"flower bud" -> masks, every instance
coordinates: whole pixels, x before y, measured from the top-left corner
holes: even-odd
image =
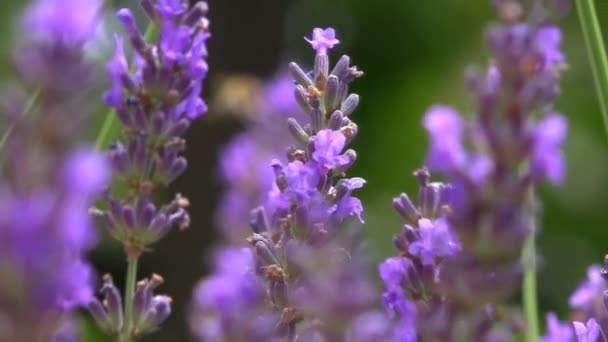
[[[292,62],[289,65],[289,69],[292,76],[296,83],[305,88],[310,87],[308,86],[314,85],[312,81],[302,69],[296,63]]]
[[[287,126],[289,131],[294,138],[299,142],[304,145],[306,145],[307,144],[309,140],[309,136],[294,118],[289,118],[287,121]]]
[[[348,116],[354,112],[354,111],[357,107],[359,103],[359,95],[355,94],[350,94],[342,103],[341,108],[340,108],[343,113],[344,116]]]
[[[393,199],[393,206],[395,209],[408,224],[416,225],[418,219],[422,216],[418,210],[412,202],[407,194],[403,193]]]
[[[339,89],[340,83],[337,76],[333,75],[330,75],[327,80],[327,81],[323,97],[324,97],[324,103],[326,112],[331,113],[338,105],[339,93]]]

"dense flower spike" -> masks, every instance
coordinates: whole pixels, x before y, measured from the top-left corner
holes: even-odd
[[[353,113],[359,97],[348,93],[348,84],[363,73],[350,66],[350,59],[344,55],[330,73],[327,50],[338,43],[333,29],[315,29],[311,43],[317,54],[311,77],[293,62],[290,67],[295,84],[295,98],[302,111],[308,114],[308,120],[287,119],[284,131],[289,132],[293,139],[286,149],[287,158],[274,158],[265,165],[274,179],[262,200],[263,204],[252,211],[251,225],[254,232],[247,240],[251,248],[240,252],[246,262],[234,262],[227,268],[229,257],[224,255],[217,260],[218,270],[198,287],[191,328],[204,339],[230,341],[249,340],[258,341],[274,339],[301,340],[325,340],[338,341],[361,332],[354,340],[371,341],[375,337],[391,337],[391,322],[370,310],[374,301],[374,291],[367,277],[354,239],[346,238],[347,233],[341,229],[348,217],[355,217],[363,222],[361,201],[351,195],[353,191],[362,187],[365,182],[362,178],[344,178],[344,174],[356,159],[356,152],[344,148],[357,134],[357,126],[342,112]],[[243,155],[257,149],[238,139],[239,150],[232,150],[236,163],[226,170],[228,176],[243,166]],[[362,322],[366,317],[370,317],[370,323]],[[251,325],[259,321],[257,328]]]
[[[141,251],[164,235],[171,226],[187,227],[188,217],[179,199],[161,209],[158,213],[149,199],[150,193],[160,186],[169,184],[184,172],[188,162],[179,154],[185,149],[185,141],[182,137],[193,120],[206,112],[206,106],[200,96],[203,80],[207,71],[205,42],[209,36],[205,4],[197,5],[190,9],[181,1],[153,3],[145,0],[142,4],[150,16],[152,26],[160,27],[160,32],[157,40],[148,42],[141,35],[136,26],[135,19],[128,9],[119,10],[118,16],[125,26],[129,40],[135,52],[134,60],[135,72],[130,72],[129,63],[125,55],[123,37],[116,36],[116,53],[107,68],[113,85],[104,95],[104,102],[115,110],[123,128],[124,140],[113,143],[109,153],[116,177],[122,180],[131,190],[127,199],[121,202],[108,195],[113,211],[95,212],[104,217],[105,227],[132,252]]]
[[[94,38],[95,28],[99,23],[100,1],[69,1],[79,9],[78,13],[63,10],[65,2],[53,0],[37,0],[27,8],[21,20],[24,30],[15,50],[18,75],[21,87],[30,99],[26,101],[20,93],[5,94],[2,112],[6,130],[3,134],[7,138],[2,153],[2,174],[0,182],[0,294],[2,325],[0,339],[8,341],[74,341],[76,337],[68,316],[75,309],[87,303],[93,294],[94,272],[84,257],[97,243],[97,235],[87,209],[109,180],[109,166],[103,156],[81,142],[81,133],[86,130],[90,117],[88,91],[95,86],[91,77],[93,66],[85,61],[83,46]]]
[[[452,108],[441,105],[431,107],[422,121],[430,136],[430,149],[426,163],[430,169],[446,175],[450,183],[448,202],[443,202],[438,192],[421,191],[421,205],[444,213],[432,222],[424,208],[415,208],[404,194],[395,200],[395,206],[408,222],[403,235],[393,240],[406,260],[388,259],[380,269],[388,291],[384,296],[385,304],[391,311],[405,300],[416,300],[425,308],[418,320],[417,335],[424,340],[493,340],[497,338],[511,339],[520,316],[501,306],[517,288],[524,267],[519,260],[524,242],[534,231],[536,207],[530,191],[533,184],[543,179],[559,184],[564,176],[564,163],[560,148],[567,131],[566,119],[552,110],[551,105],[558,92],[559,64],[565,61],[559,47],[561,36],[558,28],[542,24],[524,22],[520,17],[522,10],[517,0],[495,2],[503,23],[490,28],[487,35],[492,61],[486,72],[471,70],[466,77],[478,104],[473,119],[468,121]],[[419,171],[416,175],[424,181],[429,175]]]
[[[149,28],[145,38],[140,32],[133,15],[129,9],[120,9],[116,15],[125,27],[128,41],[135,52],[131,62],[126,58],[123,37],[115,35],[116,47],[114,56],[106,67],[112,84],[103,96],[103,101],[114,110],[122,126],[123,137],[112,144],[108,155],[113,167],[115,179],[129,190],[127,194],[116,195],[114,189],[108,189],[104,197],[110,205],[108,210],[92,209],[91,213],[99,218],[102,224],[112,236],[123,244],[129,263],[125,295],[124,326],[110,325],[111,330],[101,320],[100,325],[105,331],[126,341],[130,341],[155,330],[170,315],[170,298],[165,296],[152,296],[152,290],[160,283],[156,276],[135,285],[137,260],[148,247],[162,238],[174,227],[186,229],[191,221],[186,210],[190,202],[179,194],[168,204],[159,207],[152,202],[154,191],[171,183],[185,171],[188,161],[181,155],[186,145],[184,135],[192,121],[204,114],[207,108],[201,97],[202,85],[208,69],[206,61],[207,54],[206,41],[209,37],[206,4],[201,2],[189,8],[187,1],[142,0],[141,4],[150,19]],[[155,38],[150,32],[157,33]]]

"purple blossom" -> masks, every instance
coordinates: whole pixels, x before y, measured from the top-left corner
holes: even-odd
[[[537,32],[535,44],[538,52],[543,58],[543,66],[549,68],[553,67],[557,63],[565,62],[565,57],[560,50],[560,46],[562,38],[561,32],[559,28],[551,26],[548,26],[542,27]]]
[[[411,262],[409,259],[402,257],[392,257],[387,259],[379,265],[379,272],[381,279],[382,279],[387,290],[393,292],[398,293],[402,293],[403,289],[402,289],[404,280],[406,279],[406,273],[409,267],[411,267]]]
[[[561,183],[564,177],[564,159],[561,150],[561,146],[567,134],[567,122],[564,117],[558,114],[553,114],[546,117],[536,128],[534,134],[534,143],[532,158],[532,165],[533,173],[547,177],[552,183],[557,184]]]
[[[264,297],[263,289],[253,273],[254,261],[251,250],[244,248],[227,248],[218,254],[216,260],[216,270],[211,276],[201,282],[195,291],[194,302],[196,312],[201,313],[201,318],[195,316],[191,324],[195,333],[205,340],[212,338],[220,338],[234,333],[238,334],[237,329],[255,325],[256,311]],[[241,325],[236,325],[238,321]]]
[[[108,163],[105,157],[100,153],[89,148],[82,147],[71,154],[66,163],[63,173],[64,181],[66,186],[73,190],[75,195],[83,194],[99,193],[102,189],[106,185],[110,178],[110,172]]]
[[[122,78],[128,74],[128,65],[124,50],[124,43],[123,38],[117,34],[114,35],[116,45],[115,54],[113,58],[107,66],[107,71],[110,76],[111,82],[111,88],[106,91],[103,96],[103,100],[106,105],[116,108],[122,108],[125,104]]]
[[[380,341],[391,342],[396,341],[392,335],[393,327],[392,322],[387,319],[386,315],[381,312],[371,311],[358,316],[354,321],[350,330],[347,341],[358,342],[375,342]]]
[[[157,0],[157,8],[159,12],[168,18],[171,18],[183,14],[187,10],[187,6],[185,4],[183,0]]]
[[[363,178],[356,177],[348,179],[344,179],[339,183],[337,192],[341,190],[343,186],[346,190],[340,193],[341,197],[335,205],[329,208],[329,212],[335,215],[338,221],[342,221],[345,217],[356,216],[361,223],[365,223],[362,216],[363,210],[363,206],[360,200],[352,196],[352,191],[363,187],[366,182]]]
[[[316,188],[320,178],[316,165],[311,162],[304,163],[296,159],[295,161],[288,163],[284,169],[285,178],[287,183],[287,187],[285,194],[294,199],[297,203],[305,205],[309,201],[318,195]]]
[[[27,29],[29,34],[36,36],[53,40],[58,40],[69,43],[81,44],[90,38],[95,32],[100,21],[101,8],[102,2],[99,0],[36,0],[27,10],[23,20],[23,27]]]
[[[451,256],[455,254],[460,250],[460,246],[450,233],[449,226],[445,218],[441,217],[432,222],[424,218],[418,220],[420,240],[413,242],[409,247],[409,252],[413,255],[420,257],[423,264],[430,265],[434,264],[436,258]]]
[[[335,30],[332,28],[320,29],[322,28],[314,28],[313,31],[312,39],[305,38],[307,42],[311,44],[314,50],[316,50],[318,55],[327,55],[327,50],[332,48],[341,42],[336,38]]]
[[[467,155],[462,146],[463,125],[462,120],[457,112],[448,107],[442,106],[434,106],[427,111],[424,120],[424,127],[428,130],[431,137],[431,148],[427,160],[428,167],[435,170],[443,172],[452,172],[463,166],[467,159]]]
[[[570,296],[569,305],[573,308],[577,309],[590,310],[594,306],[594,302],[601,301],[603,291],[607,290],[606,281],[601,274],[601,266],[597,265],[593,265],[587,268],[587,280],[578,286],[574,293]]]
[[[539,342],[571,342],[574,336],[573,328],[571,323],[563,323],[559,321],[557,315],[551,312],[547,314],[547,334],[539,339]]]
[[[586,324],[578,321],[573,322],[574,328],[579,342],[597,342],[601,332],[601,327],[594,318],[590,318]]]
[[[253,255],[249,249],[228,249],[221,252],[217,259],[217,266],[216,272],[213,277],[209,278],[201,283],[197,291],[196,298],[197,303],[203,308],[219,310],[220,316],[226,316],[237,315],[243,310],[253,305],[260,299],[262,294],[252,272],[253,268]]]
[[[129,9],[122,9],[116,14],[126,28],[129,41],[134,51],[132,61],[127,60],[124,53],[123,38],[116,36],[116,53],[106,67],[112,84],[103,97],[104,102],[115,109],[125,134],[111,146],[108,155],[114,170],[115,177],[126,184],[135,184],[140,187],[135,197],[121,201],[113,198],[109,189],[106,198],[112,202],[114,211],[93,210],[95,214],[103,219],[103,223],[113,236],[126,245],[128,250],[140,250],[162,238],[172,226],[186,227],[189,221],[186,208],[188,201],[180,196],[170,203],[157,209],[149,200],[151,191],[166,186],[182,174],[187,167],[187,160],[181,155],[187,143],[183,137],[193,120],[202,115],[208,109],[201,97],[202,85],[207,70],[206,55],[206,41],[209,36],[206,15],[206,5],[200,4],[186,14],[187,7],[185,1],[142,1],[142,6],[160,28],[159,36],[147,42],[138,29],[133,15]],[[133,220],[135,210],[147,220]],[[135,65],[135,72],[129,72],[129,61]],[[134,207],[138,203],[146,203],[147,208]]]
[[[349,158],[344,155],[340,155],[345,144],[345,136],[339,131],[334,131],[330,129],[326,129],[318,132],[314,137],[314,150],[312,157],[319,165],[321,169],[321,172],[326,172],[335,168],[349,164]]]

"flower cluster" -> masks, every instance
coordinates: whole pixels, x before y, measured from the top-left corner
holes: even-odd
[[[433,330],[437,329],[438,318],[433,316],[441,309],[444,302],[440,289],[441,272],[443,260],[455,256],[460,250],[460,245],[451,232],[446,217],[450,210],[450,195],[452,191],[451,185],[437,182],[429,182],[430,172],[424,168],[414,172],[420,184],[419,199],[419,207],[415,206],[407,194],[403,193],[393,200],[393,206],[406,222],[401,233],[393,237],[393,243],[399,252],[399,256],[387,258],[379,267],[379,273],[385,285],[386,290],[381,299],[390,317],[399,316],[398,328],[394,333],[399,341],[416,341],[418,335],[424,336],[423,330],[427,328]],[[416,306],[427,307],[423,310],[417,310]],[[448,315],[440,318],[445,320]]]
[[[1,341],[40,341],[59,340],[72,336],[69,317],[73,310],[87,303],[93,294],[94,271],[86,260],[86,254],[96,245],[97,235],[87,209],[109,179],[109,166],[103,156],[81,141],[81,132],[86,130],[92,113],[86,109],[90,99],[87,92],[95,85],[92,78],[93,66],[84,57],[84,46],[95,38],[101,2],[96,0],[67,1],[78,8],[80,12],[67,12],[62,9],[66,2],[55,0],[36,0],[28,7],[20,22],[24,32],[14,50],[20,88],[4,94],[3,111],[6,130],[1,143],[0,212],[0,298]]]
[[[126,286],[125,298],[121,298],[110,280],[106,280],[101,292],[106,296],[105,307],[96,299],[91,302],[89,308],[101,328],[111,335],[127,340],[135,339],[157,329],[170,313],[170,297],[152,295],[153,290],[161,283],[159,275],[135,284],[137,260],[148,247],[165,236],[172,227],[187,228],[190,222],[186,209],[190,202],[179,194],[169,203],[159,207],[154,204],[152,196],[156,190],[169,184],[185,171],[188,162],[181,154],[186,144],[183,136],[193,120],[206,113],[206,106],[201,98],[202,84],[208,70],[206,41],[210,36],[206,2],[199,2],[190,8],[186,1],[141,0],[141,4],[150,21],[145,37],[141,35],[130,9],[120,9],[116,15],[124,25],[133,52],[132,63],[126,57],[123,36],[115,35],[116,47],[115,54],[106,67],[111,80],[111,86],[103,96],[104,103],[113,109],[121,124],[122,138],[112,143],[108,154],[113,169],[116,188],[106,190],[104,197],[109,205],[108,210],[92,209],[108,232],[123,245],[129,261],[129,275]],[[129,189],[127,193],[116,194],[121,187]],[[124,299],[125,305],[123,318],[121,304]]]
[[[391,258],[381,265],[380,270],[387,287],[384,301],[390,311],[396,311],[411,324],[403,297],[424,302],[416,333],[425,340],[492,340],[499,337],[506,338],[516,332],[518,314],[502,306],[517,288],[524,268],[535,266],[522,264],[520,258],[525,240],[535,237],[536,206],[531,187],[543,178],[558,184],[564,177],[564,167],[560,146],[565,137],[567,124],[564,117],[552,110],[552,102],[558,94],[559,65],[565,60],[559,49],[561,34],[557,27],[521,21],[518,1],[500,1],[495,4],[503,20],[503,24],[490,27],[487,36],[492,62],[485,71],[474,69],[467,74],[468,82],[476,101],[474,115],[469,121],[451,108],[441,105],[432,106],[424,117],[423,123],[430,136],[430,150],[426,162],[428,168],[446,176],[451,186],[435,185],[430,193],[421,197],[421,210],[416,209],[405,195],[395,200],[397,208],[413,226],[406,225],[404,235],[396,237],[395,244],[405,257]],[[428,219],[424,210],[430,198],[432,213],[443,207],[444,214],[433,221]],[[409,340],[416,340],[414,333],[408,331]],[[423,182],[422,194],[429,193]],[[418,176],[428,177],[423,170]]]
[[[371,308],[374,301],[374,290],[366,274],[354,241],[345,237],[343,228],[346,217],[354,217],[363,222],[361,201],[351,194],[366,183],[359,177],[345,178],[345,173],[356,159],[356,152],[344,148],[357,134],[357,127],[348,117],[358,105],[358,95],[348,93],[348,84],[363,73],[350,66],[350,58],[344,55],[330,72],[328,50],[338,43],[333,29],[315,29],[309,42],[317,52],[312,73],[305,73],[295,62],[289,66],[295,83],[295,99],[309,119],[304,122],[292,118],[286,119],[286,128],[296,141],[287,147],[287,159],[272,159],[268,167],[274,179],[262,205],[252,211],[251,226],[254,232],[247,240],[251,247],[247,249],[227,249],[218,256],[216,273],[204,280],[198,288],[192,322],[193,331],[204,340],[236,341],[245,339],[258,341],[275,339],[300,340],[342,340],[348,337],[357,341],[370,341],[376,338],[388,337],[390,323]],[[250,150],[241,145],[240,154]],[[228,262],[238,256],[239,262]]]

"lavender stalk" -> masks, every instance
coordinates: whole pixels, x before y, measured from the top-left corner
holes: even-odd
[[[476,102],[476,108],[470,120],[443,104],[431,107],[424,117],[424,125],[430,134],[431,146],[426,162],[430,170],[445,174],[450,184],[449,193],[443,194],[442,187],[427,184],[428,173],[418,172],[421,183],[420,209],[416,209],[408,198],[403,196],[396,202],[400,211],[409,222],[401,236],[394,241],[403,256],[388,260],[380,268],[387,290],[384,298],[386,309],[408,323],[400,325],[411,332],[411,302],[416,304],[416,335],[424,340],[510,340],[523,331],[519,310],[508,305],[508,300],[520,283],[524,271],[536,266],[527,264],[533,257],[534,224],[537,216],[537,205],[531,189],[544,178],[557,185],[565,175],[560,147],[566,135],[567,125],[565,118],[551,107],[559,91],[559,74],[564,57],[559,48],[561,37],[559,29],[538,18],[523,18],[524,6],[517,0],[498,0],[493,2],[502,22],[489,28],[487,38],[492,61],[486,70],[471,69],[466,76]],[[528,315],[534,315],[533,279],[528,272],[527,292]],[[537,328],[528,326],[528,339],[536,340]],[[523,264],[520,256],[527,241],[529,248]],[[449,250],[452,233],[459,250]],[[535,317],[529,317],[528,325],[536,323]],[[432,211],[423,210],[428,200]],[[409,340],[417,339],[410,333],[406,335]]]
[[[261,206],[251,212],[251,227],[253,232],[247,240],[249,248],[223,248],[216,258],[215,273],[202,281],[196,292],[191,326],[195,334],[202,340],[243,341],[303,341],[318,340],[337,341],[348,340],[357,341],[392,340],[390,323],[373,309],[374,291],[363,267],[364,263],[357,247],[357,238],[352,236],[353,229],[346,229],[349,216],[362,221],[362,203],[351,194],[366,183],[359,177],[345,178],[345,174],[356,159],[356,152],[344,148],[357,134],[357,126],[347,115],[351,114],[357,105],[358,96],[348,93],[349,83],[363,74],[350,64],[350,57],[344,56],[330,69],[328,50],[339,42],[333,29],[315,28],[312,39],[307,39],[316,51],[313,71],[306,73],[295,63],[289,64],[295,83],[294,96],[304,112],[308,114],[308,120],[288,119],[284,129],[292,134],[292,141],[286,150],[286,157],[273,159],[269,166],[274,175],[274,181]],[[250,149],[241,147],[244,154]]]
[[[579,16],[579,21],[581,26],[589,60],[595,84],[596,90],[600,105],[605,132],[608,138],[608,61],[598,17],[595,9],[594,0],[575,0],[576,5]]]
[[[149,247],[160,240],[174,227],[185,230],[191,221],[186,210],[190,202],[179,194],[169,203],[159,208],[153,203],[152,196],[157,190],[168,185],[185,171],[188,161],[181,155],[186,143],[183,137],[191,122],[206,112],[206,105],[200,97],[203,82],[208,68],[205,60],[207,55],[206,41],[209,36],[206,3],[200,2],[191,7],[184,1],[140,0],[141,5],[150,20],[146,36],[142,36],[130,10],[122,9],[116,14],[126,28],[127,38],[134,51],[131,70],[124,52],[124,38],[116,34],[116,53],[106,68],[113,84],[103,95],[103,100],[116,115],[122,126],[122,135],[110,148],[108,156],[112,163],[115,183],[122,183],[129,191],[116,197],[111,188],[107,190],[104,197],[110,206],[108,210],[93,209],[92,213],[98,217],[111,236],[123,245],[127,258],[127,278],[125,286],[124,307],[121,320],[107,320],[103,317],[118,317],[117,308],[102,305],[97,299],[90,303],[90,310],[104,331],[120,341],[129,342],[155,331],[170,313],[170,298],[166,296],[155,296],[151,293],[163,281],[144,280],[136,284],[138,260]],[[103,143],[112,123],[112,115],[108,115],[97,140],[98,145]],[[104,287],[113,290],[105,292],[106,299],[118,293],[110,281]]]
[[[64,338],[75,338],[69,316],[79,307],[86,304],[92,296],[94,272],[86,259],[86,254],[96,245],[97,239],[92,221],[87,214],[87,207],[101,191],[109,177],[109,166],[103,156],[83,142],[82,132],[86,130],[92,114],[87,109],[90,102],[89,91],[95,87],[92,64],[85,59],[84,46],[95,39],[102,2],[93,0],[75,1],[38,0],[33,2],[26,10],[20,21],[21,35],[14,50],[14,62],[19,80],[18,86],[3,94],[3,117],[10,131],[5,133],[5,140],[0,191],[0,280],[0,314],[2,321],[0,339],[8,341],[49,341]]]

